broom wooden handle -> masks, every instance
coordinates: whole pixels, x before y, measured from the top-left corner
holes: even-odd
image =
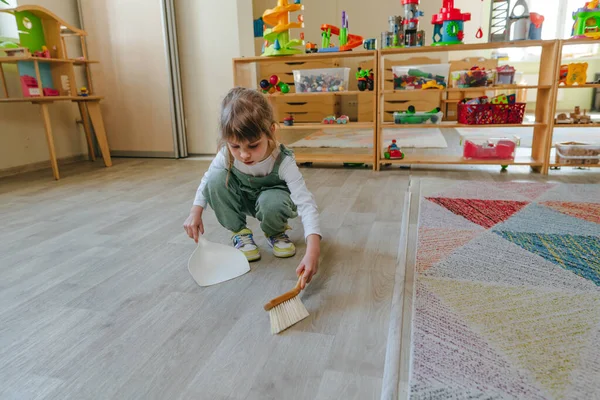
[[[265,311],[268,311],[284,302],[289,300],[297,296],[301,291],[301,283],[303,275],[300,276],[295,287],[291,290],[269,301],[264,307]]]

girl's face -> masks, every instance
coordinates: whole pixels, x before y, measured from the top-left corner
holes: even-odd
[[[259,140],[254,142],[246,142],[240,143],[229,141],[227,144],[231,153],[235,159],[249,166],[254,165],[262,161],[268,157],[268,148],[269,148],[267,136],[263,134]]]

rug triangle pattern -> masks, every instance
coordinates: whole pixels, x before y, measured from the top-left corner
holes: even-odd
[[[426,199],[447,209],[453,213],[481,226],[489,229],[497,224],[506,220],[524,207],[530,203],[522,201],[492,200],[467,199],[440,197],[429,197]]]
[[[542,399],[546,397],[533,383],[532,377],[525,375],[494,349],[482,338],[472,330],[466,322],[435,295],[422,283],[417,280],[413,338],[414,361],[411,388],[411,398],[513,398]]]
[[[510,241],[506,240],[500,235],[491,231],[485,231],[461,247],[455,250],[447,257],[420,273],[429,277],[445,278],[483,282],[508,286],[528,286],[536,288],[542,288],[582,292],[598,292],[598,287],[591,281],[576,275]]]
[[[550,189],[555,187],[557,184],[547,183],[539,183],[509,182],[498,182],[494,183],[486,183],[487,186],[491,186],[501,190],[516,193],[529,199],[533,200],[537,198],[543,194]]]
[[[560,235],[527,233],[523,232],[500,231],[496,233],[505,239],[520,246],[526,250],[538,255],[578,275],[593,282],[600,287],[600,238],[592,236]]]
[[[417,255],[417,271],[424,272],[436,263],[446,258],[456,250],[461,247],[481,233],[479,231],[469,230],[457,230],[438,228],[431,229],[425,228],[419,229],[419,243]]]
[[[535,378],[536,382],[554,398],[563,398],[569,386],[571,374],[589,350],[590,338],[600,321],[600,293],[583,293],[553,292],[529,288],[509,287],[462,281],[421,277],[420,280],[449,307],[468,323],[472,330],[482,336],[491,346],[505,355],[510,362],[529,372]]]
[[[540,203],[540,204],[567,215],[595,223],[600,224],[600,204],[592,203],[579,203],[569,202],[549,201]]]

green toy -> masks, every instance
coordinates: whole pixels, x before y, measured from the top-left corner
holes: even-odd
[[[266,10],[263,15],[263,22],[274,27],[265,30],[263,36],[265,43],[263,47],[263,56],[281,56],[297,54],[302,54],[304,49],[295,48],[303,45],[303,32],[300,39],[290,39],[290,28],[304,28],[303,16],[298,16],[298,22],[290,22],[289,18],[290,12],[300,11],[304,9],[299,0],[293,4],[289,4],[287,0],[278,0],[276,8]]]
[[[410,105],[407,111],[401,112],[394,112],[394,124],[423,124],[427,122],[438,123],[441,119],[443,115],[439,107],[427,112],[416,112],[415,106]]]

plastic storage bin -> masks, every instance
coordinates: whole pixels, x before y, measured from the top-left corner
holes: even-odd
[[[495,80],[495,70],[460,70],[458,71],[452,71],[451,76],[452,86],[458,88],[485,87],[493,85]]]
[[[458,104],[458,123],[473,125],[498,124],[521,124],[524,118],[526,103],[506,104],[476,104],[472,105],[461,103]]]
[[[442,120],[443,116],[443,112],[440,111],[436,113],[422,112],[416,112],[412,114],[401,112],[394,112],[393,116],[395,124],[440,124]]]
[[[575,142],[563,142],[555,144],[556,150],[556,163],[560,164],[577,165],[600,164],[600,144],[594,144]]]
[[[399,66],[393,66],[392,69],[394,77],[394,90],[433,89],[441,89],[447,87],[447,83],[450,64],[429,64],[427,65]]]
[[[509,160],[514,161],[516,150],[520,142],[520,138],[516,137],[510,138],[496,138],[470,137],[462,139],[463,145],[463,158],[466,160]]]
[[[350,68],[327,68],[324,69],[293,70],[296,93],[329,92],[333,92],[348,91]]]

